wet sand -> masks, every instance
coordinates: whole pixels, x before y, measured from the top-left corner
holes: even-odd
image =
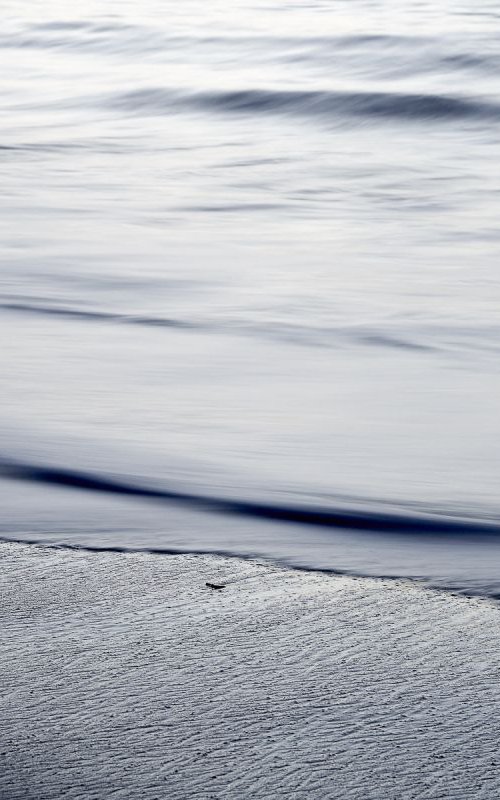
[[[279,568],[257,562],[210,556],[165,556],[77,551],[5,543],[0,545],[2,633],[0,787],[1,800],[73,798],[81,800],[186,798],[381,798],[493,799],[500,796],[500,609],[492,602],[428,590],[412,583],[330,576]],[[207,583],[226,587],[212,590]]]

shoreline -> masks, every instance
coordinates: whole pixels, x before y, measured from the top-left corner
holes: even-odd
[[[495,760],[500,729],[500,618],[497,604],[486,599],[462,597],[405,580],[338,576],[213,555],[156,555],[10,543],[0,542],[4,652],[0,797],[46,800],[63,797],[91,800],[115,795],[121,798],[297,798],[484,798],[490,800],[500,794],[500,767]],[[223,590],[209,588],[206,584],[225,585]]]
[[[298,563],[288,563],[284,560],[261,554],[242,553],[223,550],[184,549],[173,547],[138,547],[122,545],[93,545],[85,543],[74,543],[63,541],[52,541],[41,538],[25,538],[18,536],[11,538],[0,535],[0,548],[4,545],[16,545],[58,551],[81,552],[91,554],[108,554],[128,556],[146,556],[171,558],[179,556],[222,559],[229,561],[257,564],[263,569],[267,569],[286,572],[291,571],[302,573],[306,575],[319,575],[328,578],[346,578],[355,580],[380,581],[383,585],[390,584],[413,587],[427,591],[440,593],[468,600],[480,600],[493,605],[500,610],[500,594],[481,592],[480,589],[460,587],[445,584],[432,583],[431,578],[386,574],[380,575],[316,566],[309,566]]]

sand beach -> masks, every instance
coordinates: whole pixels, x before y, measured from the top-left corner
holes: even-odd
[[[1,745],[0,797],[4,800],[104,799],[270,798],[473,799],[492,800],[500,795],[500,615],[496,603],[430,590],[409,582],[360,579],[286,569],[257,561],[193,555],[163,556],[145,553],[96,552],[5,543],[0,544],[2,604]]]

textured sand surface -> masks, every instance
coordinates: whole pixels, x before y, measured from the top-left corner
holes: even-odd
[[[207,798],[385,798],[495,799],[500,793],[500,610],[489,601],[461,598],[402,583],[329,577],[210,556],[152,556],[47,549],[4,543],[0,546],[2,666],[1,689],[0,797],[4,800]],[[221,591],[207,589],[205,582],[234,581]]]

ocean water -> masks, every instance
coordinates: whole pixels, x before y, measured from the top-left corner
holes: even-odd
[[[53,0],[6,0],[0,37],[2,125],[0,214],[1,448],[0,481],[2,538],[90,547],[231,553],[340,572],[413,578],[460,591],[500,596],[499,444],[500,350],[500,169],[500,10],[491,0],[434,3],[412,0],[251,0],[237,4],[224,0],[126,0],[67,5]]]

